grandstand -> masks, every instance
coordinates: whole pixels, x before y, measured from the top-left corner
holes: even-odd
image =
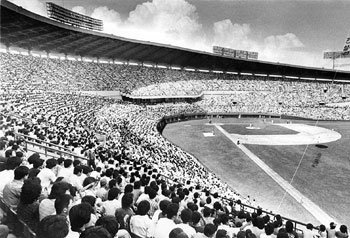
[[[134,237],[163,237],[163,222],[168,222],[169,228],[182,227],[188,237],[212,229],[226,229],[231,237],[236,237],[240,231],[250,229],[255,236],[285,233],[306,237],[311,233],[306,223],[312,222],[315,227],[312,234],[324,237],[322,225],[328,226],[330,222],[337,222],[336,235],[341,238],[346,233],[342,224],[349,225],[348,191],[341,186],[347,181],[350,168],[349,161],[331,168],[344,174],[336,191],[340,196],[333,200],[341,203],[342,214],[326,214],[311,198],[285,183],[281,172],[276,172],[253,156],[256,162],[270,176],[286,191],[291,189],[301,200],[291,202],[295,209],[278,210],[278,215],[266,203],[258,204],[261,199],[253,190],[258,190],[259,181],[254,181],[252,191],[255,201],[244,188],[245,184],[221,174],[214,158],[205,159],[205,153],[197,153],[196,144],[206,139],[197,133],[216,138],[228,137],[211,145],[215,147],[228,138],[234,142],[227,147],[240,149],[234,153],[259,153],[259,149],[236,135],[243,132],[249,134],[245,127],[238,133],[228,125],[233,122],[250,123],[249,128],[265,127],[268,133],[305,133],[313,140],[302,144],[322,144],[341,142],[347,150],[350,114],[350,72],[346,72],[226,57],[199,51],[123,38],[66,25],[35,14],[4,0],[1,3],[0,103],[1,107],[0,117],[1,207],[4,215],[0,227],[18,237],[45,237],[52,232],[50,223],[55,221],[62,237],[78,237],[95,229],[95,222],[104,226],[111,237],[129,237],[124,235],[129,233]],[[178,130],[171,137],[163,137],[162,132],[167,133],[167,124],[182,125],[181,121],[190,121],[203,130],[192,131],[194,127]],[[315,124],[302,131],[294,128],[300,118],[304,124]],[[319,120],[329,123],[328,129],[316,131]],[[348,155],[348,151],[336,151],[341,160]],[[266,124],[266,120],[284,124],[276,129],[274,125]],[[141,228],[141,219],[146,219],[148,225]],[[325,130],[332,135],[323,140]],[[182,133],[181,131],[191,132],[194,137]],[[309,214],[299,218],[296,213]],[[262,172],[255,166],[255,173]],[[268,145],[258,141],[258,145]],[[301,138],[293,135],[296,141]],[[319,157],[314,166],[319,164]],[[117,97],[109,91],[116,92]]]

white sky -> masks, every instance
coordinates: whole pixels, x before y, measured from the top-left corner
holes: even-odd
[[[332,61],[323,59],[323,52],[331,50],[339,51],[343,49],[346,39],[350,34],[350,0],[152,0],[148,1],[134,0],[49,0],[55,3],[69,9],[103,20],[105,32],[120,36],[137,39],[174,45],[183,47],[212,52],[212,45],[259,52],[259,59],[268,61],[329,68],[332,67]],[[13,2],[39,14],[46,15],[45,0],[10,0]],[[342,59],[335,62],[342,65],[336,68],[350,71],[350,59]]]

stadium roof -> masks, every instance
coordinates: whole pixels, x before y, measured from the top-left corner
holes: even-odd
[[[337,72],[332,70],[266,62],[255,60],[251,60],[235,59],[204,52],[167,45],[135,40],[97,32],[86,30],[63,24],[45,17],[40,16],[15,5],[5,0],[1,0],[0,42],[9,47],[13,46],[38,51],[44,51],[89,57],[106,58],[127,61],[146,62],[190,68],[204,69],[259,74],[278,75],[308,78],[319,78],[341,80],[350,80],[350,72],[341,71]]]

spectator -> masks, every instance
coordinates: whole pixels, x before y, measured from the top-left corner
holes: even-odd
[[[287,233],[289,238],[298,238],[298,234],[296,233],[294,229],[293,224],[292,222],[288,220],[286,223],[285,227],[286,233]]]
[[[175,224],[174,220],[177,219],[177,214],[179,209],[179,205],[174,203],[172,203],[168,205],[166,211],[166,215],[167,217],[159,219],[157,224],[155,228],[154,238],[159,238],[168,237],[170,232],[172,231],[172,229],[176,228],[176,224]]]
[[[96,226],[101,226],[107,229],[109,233],[110,233],[112,237],[125,238],[131,238],[129,233],[125,230],[121,229],[119,229],[117,220],[116,219],[114,216],[103,216],[96,221]]]
[[[274,225],[271,223],[267,223],[265,226],[264,231],[265,232],[261,234],[260,237],[261,238],[275,238],[277,237],[273,234],[274,230]]]
[[[68,213],[70,206],[73,202],[73,198],[72,196],[67,194],[65,194],[58,196],[55,200],[54,204],[55,210],[57,215],[68,216]]]
[[[150,208],[150,204],[147,200],[143,200],[138,204],[137,208],[136,215],[131,216],[130,221],[130,230],[132,234],[142,238],[151,237],[150,230],[152,226],[152,222],[148,215]]]
[[[169,234],[169,238],[189,238],[189,236],[180,228],[174,228]]]
[[[73,165],[73,161],[70,159],[65,159],[63,162],[63,167],[60,169],[58,174],[57,177],[62,177],[66,180],[64,181],[70,182],[70,179],[73,174],[73,169],[74,169],[72,165]]]
[[[46,167],[44,168],[39,172],[37,176],[41,181],[41,185],[44,190],[49,191],[50,187],[50,185],[54,183],[56,180],[56,172],[57,160],[55,159],[49,159],[47,160],[46,161]]]
[[[199,233],[204,233],[204,222],[200,213],[196,211],[194,211],[192,215],[192,226],[198,234]]]
[[[40,179],[36,178],[31,178],[33,179],[26,179],[22,187],[20,198],[20,202],[17,208],[17,214],[20,219],[21,219],[35,232],[37,231],[37,227],[39,222],[39,204],[38,199],[41,193],[42,189],[41,185],[40,184]]]
[[[93,213],[94,213],[93,207],[90,204],[86,203],[82,203],[80,204],[75,205],[70,209],[69,214],[69,218],[71,226],[71,230],[75,232],[79,232],[80,233],[85,230],[89,227],[93,227],[95,224],[97,219],[96,218]]]
[[[117,208],[115,212],[115,217],[117,218],[118,222],[120,225],[121,229],[125,229],[127,226],[127,224],[125,222],[127,218],[133,215],[134,215],[133,206],[133,194],[131,193],[127,193],[122,197],[121,204],[122,208]]]
[[[22,160],[20,158],[16,157],[12,157],[8,159],[6,163],[6,169],[0,172],[0,177],[2,178],[0,182],[0,196],[3,197],[3,192],[5,185],[11,182],[14,178],[14,169],[18,167],[22,162]]]
[[[117,188],[111,188],[108,192],[108,200],[102,203],[102,207],[103,206],[105,211],[105,215],[108,215],[115,216],[115,213],[118,208],[121,208],[121,205],[119,200],[118,200],[120,192],[121,191]]]
[[[48,197],[49,198],[43,199],[40,203],[39,208],[40,220],[49,215],[51,215],[55,214],[55,208],[54,203],[55,205],[55,200],[60,196],[64,195],[69,189],[69,184],[65,182],[57,182],[53,184],[51,191]]]
[[[314,227],[313,226],[311,223],[308,223],[306,226],[306,230],[304,232],[304,236],[302,237],[307,238],[312,238],[316,237],[316,234],[313,230]]]
[[[201,233],[196,233],[196,235],[194,235],[194,238],[210,238],[214,237],[215,234],[217,230],[217,228],[214,224],[210,223],[209,223],[205,225],[203,234]]]
[[[332,223],[331,221],[329,229],[327,229],[327,238],[335,238],[336,229],[336,225],[333,221]]]
[[[93,226],[88,228],[81,233],[80,238],[112,238],[112,237],[106,228],[105,228],[101,226],[97,226],[95,227]]]
[[[321,226],[320,224],[319,231],[318,233],[320,238],[327,238],[327,233],[325,225],[322,224]]]
[[[349,237],[348,232],[347,226],[343,225],[341,225],[339,229],[340,230],[336,232],[335,235],[337,238],[347,238]]]
[[[20,196],[23,184],[24,184],[24,180],[28,178],[28,174],[29,170],[28,167],[24,166],[18,166],[14,171],[14,180],[11,182],[5,185],[3,192],[3,198],[5,203],[16,210],[18,204],[20,199]]]
[[[230,238],[233,236],[229,236],[227,230],[223,229],[218,229],[216,233],[215,238]]]
[[[196,235],[196,230],[188,224],[191,222],[192,218],[192,211],[189,209],[185,209],[181,211],[181,213],[180,217],[182,221],[183,222],[179,224],[176,226],[180,228],[189,236],[187,237],[192,237],[195,233]]]
[[[63,238],[67,236],[69,232],[68,222],[65,216],[55,215],[49,215],[51,216],[47,216],[42,220],[41,220],[38,226],[37,234],[37,238],[48,238],[46,237],[55,238]]]

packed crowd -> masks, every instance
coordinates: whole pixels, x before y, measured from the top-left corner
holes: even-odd
[[[208,95],[204,96],[203,100],[193,103],[208,113],[267,113],[279,115],[285,115],[322,120],[350,120],[350,105],[341,106],[333,105],[334,106],[326,105],[303,105],[290,103],[290,101],[281,101],[277,99],[271,94],[262,92],[260,93],[234,93],[230,95]]]
[[[145,67],[141,66],[118,64],[112,64],[47,58],[42,58],[28,55],[4,53],[0,53],[0,60],[1,64],[0,73],[2,77],[0,84],[1,88],[9,90],[49,90],[72,91],[119,90],[129,93],[135,89],[157,83],[177,81],[185,79],[207,79],[230,78],[229,75],[219,74],[202,74],[180,70],[175,70],[163,68]]]
[[[85,141],[88,145],[85,160],[74,160],[66,158],[46,158],[39,154],[26,151],[23,146],[23,140],[15,138],[13,133],[14,127],[28,127],[19,120],[10,116],[0,118],[2,130],[0,155],[6,166],[0,173],[0,194],[4,203],[16,211],[17,215],[36,233],[38,238],[45,237],[59,238],[64,237],[100,238],[123,237],[185,238],[228,237],[250,238],[261,237],[296,238],[300,236],[295,230],[292,222],[282,220],[279,215],[272,217],[263,214],[261,208],[251,213],[240,209],[240,195],[233,191],[213,174],[207,171],[190,155],[166,141],[155,129],[157,117],[190,110],[185,103],[171,106],[144,107],[125,104],[115,104],[111,106],[106,106],[95,115],[96,121],[95,126],[105,130],[110,136],[106,144],[102,145],[96,140]],[[317,231],[312,224],[308,225],[302,236],[308,238],[320,237],[339,238],[348,238],[347,227],[343,225],[337,228],[332,223],[328,229],[322,224]],[[0,224],[1,237],[6,237],[12,227]],[[235,200],[227,200],[220,196],[231,197]],[[40,126],[45,120],[34,122]],[[74,121],[64,121],[74,126]],[[198,111],[195,105],[191,110]],[[78,100],[75,96],[69,100]]]
[[[0,53],[0,61],[2,65],[0,72],[2,79],[0,83],[1,88],[7,90],[50,90],[69,91],[120,90],[135,96],[171,96],[198,95],[205,91],[230,91],[238,96],[237,101],[242,92],[249,93],[257,100],[265,104],[272,104],[277,102],[288,103],[293,106],[308,106],[317,105],[321,102],[330,103],[349,102],[349,84],[333,84],[332,82],[304,81],[281,78],[245,75],[238,75],[221,73],[192,71],[150,67],[90,62],[44,58],[18,54]]]
[[[335,101],[341,101],[342,92],[350,90],[349,85],[345,84],[335,84],[323,82],[301,81],[293,81],[289,79],[276,78],[272,77],[269,78],[260,76],[250,76],[246,75],[236,76],[231,76],[231,80],[216,78],[212,79],[209,77],[201,77],[204,79],[193,79],[190,77],[185,77],[181,80],[173,82],[158,83],[136,89],[132,93],[132,95],[141,96],[153,96],[198,95],[204,91],[221,91],[244,92],[263,92],[273,94],[278,98],[283,97],[282,100],[288,100],[292,99],[296,100],[299,96],[302,100],[301,103],[305,104],[309,101],[313,102],[324,101],[328,102]],[[219,75],[221,74],[209,73],[203,73],[199,72],[196,74],[211,75]]]
[[[277,80],[253,80],[248,76],[239,80],[232,75],[120,65],[80,62],[1,53],[0,86],[5,91],[0,96],[0,162],[3,169],[0,173],[0,194],[4,203],[15,210],[18,216],[40,237],[129,237],[152,237],[156,238],[179,237],[238,237],[242,238],[267,237],[291,238],[297,236],[291,222],[282,221],[279,216],[274,217],[264,216],[260,210],[250,213],[241,210],[239,203],[248,203],[252,200],[242,196],[201,165],[194,157],[164,139],[157,130],[157,124],[162,117],[176,114],[205,112],[256,112],[285,114],[322,119],[350,119],[349,107],[330,107],[315,105],[315,101],[324,100],[323,92],[328,91],[328,99],[336,101],[340,91],[339,86],[290,82],[283,84]],[[231,95],[207,96],[199,102],[140,106],[96,96],[84,96],[72,91],[113,89],[121,88],[131,93],[135,88],[134,94],[141,94],[145,88],[161,95],[175,89],[180,94],[191,94],[206,90],[212,91],[225,90],[237,91]],[[68,157],[50,158],[25,150],[22,139],[18,139],[17,133],[23,134],[38,142],[43,141],[58,145],[64,149],[85,159],[73,159]],[[342,226],[336,230],[329,228],[328,237],[347,238],[347,226]],[[303,236],[310,238],[314,236],[325,237],[325,227],[321,225],[319,234],[309,225],[311,237],[306,231]],[[5,235],[13,228],[0,224],[0,231]],[[102,143],[96,135],[102,131],[108,139]],[[236,79],[234,83],[224,79]]]

